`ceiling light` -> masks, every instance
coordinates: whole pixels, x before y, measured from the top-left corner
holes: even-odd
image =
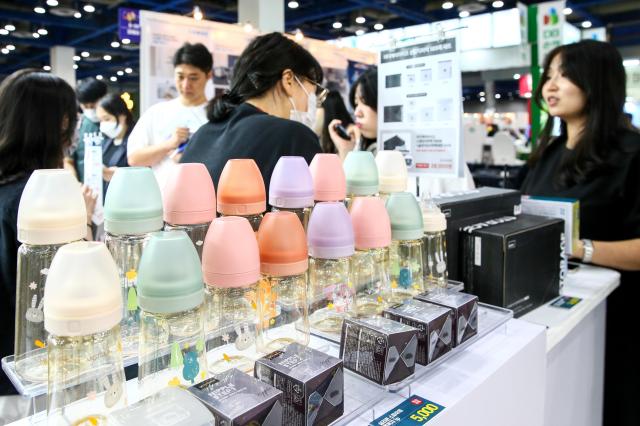
[[[75,17],[73,18],[80,19],[82,16],[83,15],[79,12],[75,12],[73,16]]]
[[[74,61],[80,61],[81,59],[81,57],[77,55],[74,55],[73,58]]]
[[[499,99],[501,98],[501,94],[497,93],[494,95],[495,99]]]
[[[482,97],[485,96],[485,92],[484,91],[480,91],[478,95]]]
[[[78,65],[76,64],[74,64],[73,67],[74,70],[77,70],[78,69]]]
[[[59,4],[58,0],[47,0],[46,3],[48,6],[55,7],[59,5]]]
[[[124,69],[125,73],[129,74],[133,72],[132,68],[128,67]]]
[[[43,70],[45,71],[49,71],[51,70],[51,66],[47,65],[45,65],[44,67],[43,65]]]
[[[33,38],[38,39],[40,36],[41,35],[36,32],[35,32],[32,34]]]
[[[81,56],[85,58],[89,57],[90,55],[90,53],[86,51],[82,51],[84,52],[81,52]]]
[[[196,5],[195,5],[193,9],[193,17],[194,19],[199,21],[203,20],[204,16],[204,15],[200,7]]]
[[[588,20],[586,20],[581,23],[582,28],[586,28],[584,29],[590,28],[592,27],[592,23]]]
[[[102,80],[103,78],[103,76],[99,74],[97,76],[96,74],[96,79],[98,80]]]
[[[110,61],[112,58],[112,56],[110,55],[104,55],[103,58],[105,61]]]
[[[121,39],[122,44],[127,45],[131,43],[131,40],[127,38],[122,38],[124,39]]]
[[[9,50],[12,51],[16,49],[16,47],[14,45],[10,44],[9,44],[5,47]]]
[[[0,35],[8,35],[9,33],[9,31],[7,29],[3,28],[1,29],[0,30]]]
[[[378,31],[382,30],[384,27],[385,26],[381,23],[377,23],[374,25],[374,29]]]
[[[366,22],[366,18],[363,16],[358,16],[357,18],[356,16],[355,22],[359,24],[364,24]]]
[[[37,31],[38,34],[43,35],[43,36],[48,34],[48,30],[44,28],[39,28]]]
[[[44,7],[40,6],[36,6],[35,8],[34,6],[34,12],[38,14],[44,14],[46,13],[46,9]]]
[[[9,53],[9,50],[5,48],[1,49],[0,52],[1,52],[6,55],[7,54]]]
[[[15,31],[16,27],[12,24],[6,24],[4,28],[5,30],[10,31]]]
[[[88,13],[92,13],[95,12],[96,9],[95,8],[92,4],[88,3],[83,6],[83,10]]]
[[[486,98],[485,100],[485,97],[480,97],[480,102],[485,102]]]
[[[470,16],[470,12],[465,10],[464,10],[460,12],[459,13],[459,17],[462,18],[466,18]]]
[[[117,77],[113,76],[111,76],[110,79],[110,81],[115,82],[117,81]]]
[[[297,42],[299,42],[303,40],[304,39],[304,35],[300,29],[297,29],[294,37]]]
[[[453,8],[454,4],[451,2],[449,1],[445,1],[447,2],[442,3],[442,8],[446,10]]]
[[[514,81],[515,80],[519,80],[521,76],[519,73],[515,73],[513,76]]]
[[[334,29],[339,29],[343,27],[341,26],[343,26],[341,22],[337,21],[332,24],[332,25]]]
[[[116,40],[115,40],[111,42],[111,46],[112,48],[116,48],[120,47],[120,42],[119,42]]]
[[[123,76],[124,74],[125,73],[121,70],[119,70],[118,72],[117,70],[117,75],[119,76]]]
[[[563,13],[566,17],[566,15],[570,15],[573,11],[570,7],[566,7],[563,9]]]
[[[493,1],[492,6],[494,8],[500,8],[504,6],[504,2],[500,0],[495,0],[497,1]]]
[[[365,34],[365,30],[361,29],[358,29],[355,34],[358,36],[364,35]]]
[[[288,3],[288,7],[292,9],[295,9],[299,7],[299,3],[296,1],[289,1]]]

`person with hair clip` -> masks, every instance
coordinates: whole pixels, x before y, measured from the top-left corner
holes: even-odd
[[[100,123],[100,131],[107,137],[102,145],[103,175],[103,198],[106,194],[109,182],[118,167],[127,167],[127,145],[129,136],[134,126],[135,122],[133,117],[125,102],[119,94],[109,94],[102,99],[98,104],[97,113]]]
[[[77,121],[77,105],[74,90],[62,78],[32,69],[22,69],[7,77],[0,86],[0,358],[13,353],[15,312],[17,252],[20,244],[17,239],[17,217],[20,199],[26,184],[32,172],[38,169],[62,168],[64,152],[72,143]],[[90,189],[82,187],[87,209],[87,222],[89,225],[96,199]],[[15,394],[15,389],[4,373],[0,373],[0,395]],[[88,226],[87,239],[91,238],[91,230]]]
[[[582,262],[613,268],[621,272],[621,285],[607,299],[604,410],[604,425],[640,425],[640,411],[636,408],[640,397],[640,366],[635,355],[639,332],[633,328],[637,322],[637,310],[633,307],[640,295],[640,135],[630,129],[624,119],[623,110],[626,79],[621,56],[615,47],[608,43],[589,40],[584,40],[577,43],[557,47],[546,56],[540,87],[536,88],[535,101],[550,114],[538,145],[528,164],[529,170],[522,187],[522,192],[529,195],[571,198],[580,200],[580,235],[582,239],[573,249],[573,256]],[[560,120],[560,136],[552,137],[553,120]]]
[[[203,162],[210,173],[216,187],[223,168],[229,159],[242,158],[254,159],[260,169],[268,192],[268,187],[274,167],[281,156],[303,156],[309,164],[315,154],[321,152],[318,138],[313,131],[317,105],[324,100],[327,90],[319,86],[324,74],[316,59],[299,44],[279,33],[270,33],[256,38],[246,47],[235,64],[229,91],[211,101],[207,108],[208,123],[203,126],[194,134],[183,155],[181,162]]]

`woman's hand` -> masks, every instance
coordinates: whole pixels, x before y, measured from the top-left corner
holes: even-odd
[[[113,175],[117,169],[118,168],[114,166],[110,167],[103,166],[103,180],[107,181],[108,182],[112,179]]]
[[[347,127],[347,132],[351,139],[345,139],[339,136],[336,131],[335,128],[336,125],[342,124],[341,120],[335,119],[330,122],[328,128],[329,134],[335,146],[341,159],[344,159],[348,153],[354,149],[358,140],[360,140],[361,135],[359,130],[356,126],[352,124]]]
[[[82,193],[85,203],[87,214],[87,224],[91,224],[93,214],[95,207],[98,194],[93,191],[92,189],[85,185],[82,185]]]

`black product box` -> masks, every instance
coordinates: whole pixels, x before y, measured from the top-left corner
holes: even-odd
[[[258,379],[275,387],[283,392],[283,425],[300,426],[327,425],[344,415],[344,381],[343,362],[339,359],[296,343],[292,343],[285,348],[271,353],[257,360],[255,364],[254,374]]]
[[[481,301],[513,310],[516,318],[558,296],[567,271],[567,260],[564,251],[564,220],[523,214],[518,217],[506,217],[470,226],[465,230],[463,246],[465,254],[464,271],[464,281],[470,292],[479,296]]]
[[[521,195],[519,191],[515,190],[487,187],[483,187],[472,190],[452,193],[439,194],[433,198],[447,218],[447,229],[446,233],[447,241],[447,259],[448,275],[450,279],[463,281],[462,260],[462,247],[460,229],[468,225],[494,218],[509,215],[518,216],[521,210]]]
[[[414,373],[418,343],[418,329],[386,318],[378,317],[363,319],[345,319],[343,323],[341,339],[340,355],[344,363],[344,367],[360,375],[381,385],[387,385],[400,382]]]
[[[283,408],[282,403],[283,393],[271,386],[256,379],[237,369],[229,369],[189,388],[189,391],[205,404],[214,416],[216,426],[237,426],[249,424],[265,426],[277,426],[282,424]]]
[[[427,303],[418,300],[410,299],[403,303],[392,306],[386,309],[383,313],[384,317],[413,327],[419,330],[418,335],[418,345],[416,357],[416,362],[421,365],[426,365],[437,359],[451,350],[453,342],[453,312],[451,309]]]
[[[415,299],[450,309],[453,313],[453,347],[456,347],[465,341],[476,335],[478,330],[478,298],[477,296],[446,289],[440,289],[423,293],[414,297]]]

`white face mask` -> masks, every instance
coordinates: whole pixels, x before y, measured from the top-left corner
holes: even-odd
[[[317,104],[316,97],[315,93],[309,94],[296,76],[294,77],[303,90],[307,96],[307,111],[305,112],[297,110],[294,103],[293,98],[289,97],[290,102],[293,108],[290,113],[290,119],[301,123],[306,125],[312,130],[314,130],[316,118],[316,114]]]
[[[100,131],[104,134],[111,139],[115,139],[122,131],[122,126],[118,122],[114,121],[104,121],[100,123]]]
[[[86,108],[88,109],[83,109],[83,114],[86,118],[95,123],[98,123],[99,121],[97,114],[96,109],[90,109]]]

